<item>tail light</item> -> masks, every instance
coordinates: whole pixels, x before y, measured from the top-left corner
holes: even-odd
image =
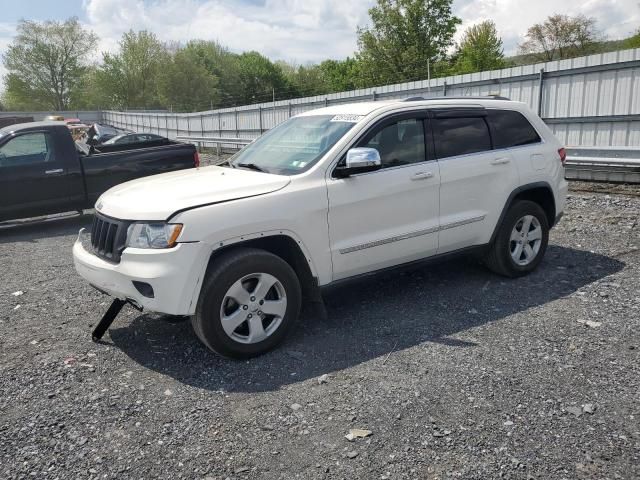
[[[564,167],[566,160],[567,156],[566,149],[563,147],[558,150],[559,157],[562,164]]]
[[[199,153],[196,151],[194,154],[194,167],[197,168],[200,166],[200,160]]]

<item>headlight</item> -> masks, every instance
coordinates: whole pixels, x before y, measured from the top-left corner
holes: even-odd
[[[128,227],[126,246],[136,248],[157,249],[170,248],[175,246],[178,237],[182,230],[183,224],[152,223],[134,223]]]

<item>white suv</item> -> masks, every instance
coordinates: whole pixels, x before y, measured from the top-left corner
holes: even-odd
[[[142,178],[112,188],[98,199],[90,244],[81,233],[73,249],[76,271],[94,286],[116,299],[94,333],[94,340],[101,337],[125,301],[138,308],[175,315],[192,316],[193,329],[207,347],[225,356],[243,358],[261,354],[279,344],[297,320],[303,299],[319,300],[321,286],[388,268],[463,252],[480,254],[491,271],[511,277],[527,274],[539,265],[547,247],[549,229],[558,221],[565,207],[564,150],[543,121],[521,103],[501,99],[466,97],[348,104],[309,111],[282,123],[233,156],[228,167],[212,166]]]

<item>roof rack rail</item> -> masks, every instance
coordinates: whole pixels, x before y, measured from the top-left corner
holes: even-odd
[[[495,94],[483,96],[441,96],[425,98],[419,96],[409,97],[400,101],[405,102],[422,101],[429,100],[466,100],[470,99],[477,100],[496,100],[511,101],[511,99],[507,97],[502,96]]]

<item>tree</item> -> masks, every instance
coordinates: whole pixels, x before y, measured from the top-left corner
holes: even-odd
[[[285,77],[280,67],[258,52],[253,51],[241,53],[237,58],[240,76],[240,83],[242,90],[242,100],[245,104],[271,101],[275,93],[279,93],[279,99],[288,98],[287,93],[291,91],[292,86]]]
[[[329,93],[353,90],[363,86],[362,81],[361,64],[354,58],[348,57],[344,60],[325,60],[318,66],[322,72],[327,91]]]
[[[488,20],[475,25],[468,27],[464,34],[456,52],[457,56],[455,64],[456,68],[456,73],[470,73],[503,68],[505,64],[503,50],[503,44],[501,39],[498,35],[496,27],[493,21]]]
[[[431,64],[445,57],[448,49],[453,43],[453,36],[460,19],[452,15],[451,6],[453,0],[377,0],[377,5],[370,9],[371,28],[358,28],[358,39],[359,51],[356,58],[361,62],[363,81],[370,86],[383,83],[400,82],[420,78],[426,78]]]
[[[86,70],[91,52],[96,48],[97,36],[91,32],[83,29],[77,18],[70,18],[64,22],[48,21],[41,23],[33,21],[22,20],[18,23],[16,36],[4,55],[4,66],[9,71],[5,79],[6,97],[8,103],[14,108],[32,108],[62,110],[68,109],[72,98]]]
[[[207,70],[193,50],[187,49],[180,49],[173,56],[161,75],[159,81],[159,97],[162,104],[178,111],[193,111],[209,109],[212,104],[217,102],[218,93],[217,88],[218,79]]]
[[[548,61],[564,59],[592,53],[597,50],[597,43],[600,39],[596,27],[596,20],[583,15],[571,16],[556,14],[547,18],[543,23],[535,24],[528,29],[525,42],[520,45],[520,53],[529,56],[532,61]]]
[[[158,93],[158,83],[160,74],[170,60],[166,47],[159,41],[153,33],[145,31],[136,32],[130,31],[124,34],[119,44],[121,50],[116,54],[103,53],[103,62],[97,73],[96,87],[100,89],[113,107],[122,108],[149,108],[159,106]]]
[[[280,93],[279,98],[294,98],[300,96],[308,96],[319,95],[327,93],[327,86],[325,81],[324,74],[319,65],[307,65],[307,66],[291,64],[283,61],[279,61],[275,63],[281,70],[287,82],[290,86],[290,91]]]
[[[244,100],[244,96],[240,76],[240,64],[238,60],[238,55],[231,52],[225,47],[216,42],[200,40],[195,40],[187,43],[185,49],[199,59],[199,63],[212,75],[218,79],[218,89],[217,104],[215,97],[213,106],[221,107],[237,105]]]

